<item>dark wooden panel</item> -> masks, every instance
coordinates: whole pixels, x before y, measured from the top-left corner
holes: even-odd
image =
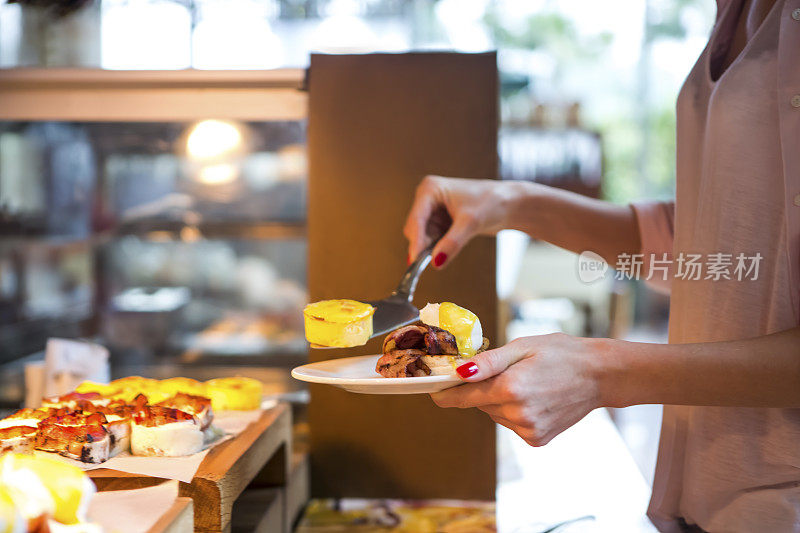
[[[309,88],[309,290],[312,301],[333,298],[375,299],[390,294],[405,268],[407,245],[401,231],[418,181],[427,173],[488,179],[497,177],[497,79],[495,54],[414,53],[343,56],[312,55]],[[482,412],[437,409],[428,396],[372,396],[352,394],[329,387],[312,386],[309,413],[311,432],[312,492],[317,497],[346,496],[422,498],[493,498],[495,485],[495,427]],[[420,282],[416,302],[420,306],[429,301],[453,301],[474,311],[481,318],[487,337],[497,339],[497,303],[495,287],[495,240],[482,237],[471,244],[444,272],[427,271]],[[310,360],[380,352],[379,338],[355,350],[312,350]]]

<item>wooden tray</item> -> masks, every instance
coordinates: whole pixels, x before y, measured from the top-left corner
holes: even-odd
[[[284,484],[289,476],[289,460],[291,448],[291,412],[287,404],[278,404],[275,408],[265,411],[260,418],[250,425],[239,435],[212,448],[202,462],[191,483],[180,483],[179,496],[190,497],[194,503],[194,531],[226,531],[230,529],[231,511],[234,501],[270,461],[270,476],[279,484]],[[164,479],[107,469],[96,469],[88,472],[100,491],[142,488],[160,483]]]

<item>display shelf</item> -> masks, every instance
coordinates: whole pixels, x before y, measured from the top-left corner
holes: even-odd
[[[220,71],[187,70],[169,71],[119,71],[71,68],[65,69],[15,68],[0,70],[0,120],[35,121],[118,121],[141,122],[164,121],[189,121],[211,118],[257,121],[300,120],[306,117],[305,70],[299,69]]]

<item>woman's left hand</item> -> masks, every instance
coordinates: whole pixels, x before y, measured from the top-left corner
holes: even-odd
[[[458,368],[458,374],[468,383],[431,395],[439,407],[478,408],[485,412],[496,422],[512,430],[532,446],[542,446],[596,408],[601,406],[600,373],[603,359],[619,340],[578,338],[559,333],[555,334],[520,338],[502,347],[479,354]]]

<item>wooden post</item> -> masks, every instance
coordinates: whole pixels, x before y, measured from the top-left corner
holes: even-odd
[[[406,267],[407,243],[401,231],[418,183],[427,174],[482,178],[497,178],[498,85],[495,54],[412,53],[356,55],[312,55],[309,79],[309,195],[308,208],[309,288],[311,301],[334,298],[377,299],[390,294]],[[318,497],[362,497],[494,499],[495,485],[495,426],[487,416],[475,410],[446,410],[436,407],[427,395],[399,396],[374,396],[353,394],[330,387],[312,385],[310,406],[312,495]],[[441,273],[430,268],[422,277],[415,302],[419,307],[428,302],[452,301],[473,310],[481,319],[486,337],[498,340],[495,277],[495,239],[481,237],[473,242]],[[380,352],[382,339],[375,339],[362,348],[346,350],[311,350],[310,361]]]

